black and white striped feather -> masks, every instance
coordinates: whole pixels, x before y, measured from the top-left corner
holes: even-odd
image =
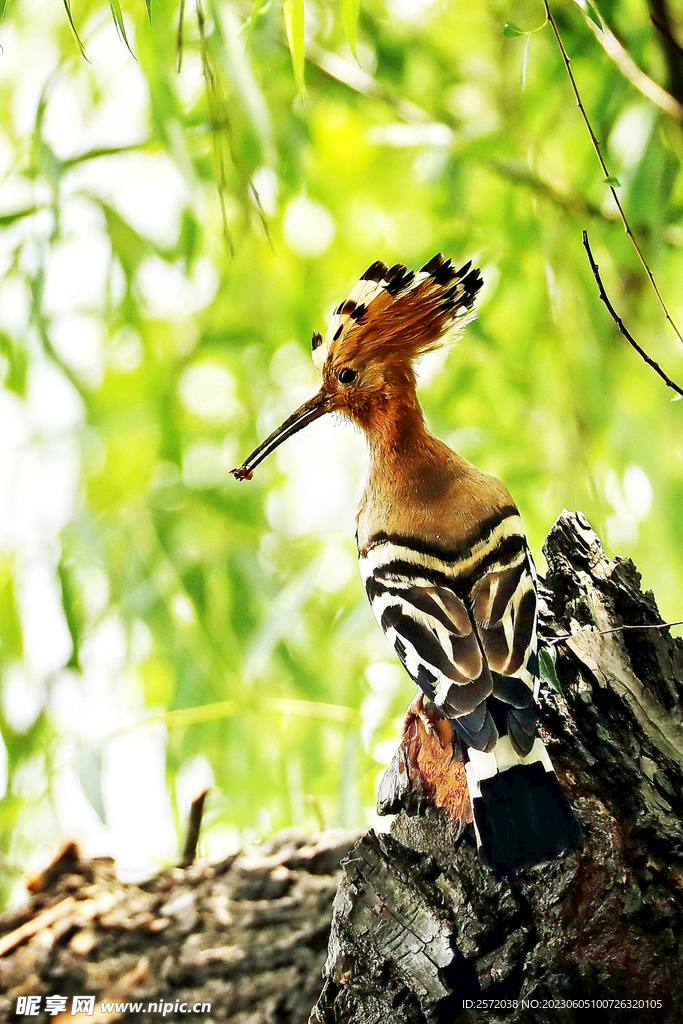
[[[536,733],[534,686],[537,669],[536,648],[537,607],[535,570],[517,507],[508,505],[481,522],[474,533],[452,548],[427,544],[414,537],[376,533],[359,553],[361,571],[372,609],[386,635],[412,679],[450,720],[467,745],[482,751],[492,751],[500,735],[508,735],[516,753],[522,757],[530,752]]]
[[[414,349],[414,355],[429,350],[463,329],[474,317],[474,300],[483,283],[480,271],[469,261],[458,269],[439,252],[417,272],[410,270],[402,263],[389,267],[381,261],[374,262],[355,284],[347,298],[341,301],[332,314],[325,336],[315,331],[312,338],[312,359],[321,373],[330,353],[336,352],[345,360],[361,352],[370,359],[378,345],[385,355],[392,345],[402,350]]]

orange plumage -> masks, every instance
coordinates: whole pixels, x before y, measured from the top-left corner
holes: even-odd
[[[446,341],[472,319],[474,300],[483,280],[469,262],[458,271],[439,253],[416,274],[399,263],[390,269],[379,260],[369,268],[334,313],[325,336],[313,332],[312,357],[322,376],[322,387],[260,445],[234,473],[238,479],[249,479],[257,465],[285,439],[327,412],[341,411],[366,432],[371,462],[357,517],[357,543],[364,586],[377,620],[411,678],[448,721],[464,752],[466,777],[478,841],[488,863],[505,874],[576,845],[581,831],[556,779],[547,751],[537,734],[534,689],[537,678],[537,606],[535,569],[518,510],[506,486],[450,449],[427,429],[416,391],[414,360]],[[459,780],[443,805],[463,820],[468,814]],[[434,784],[441,761],[430,756],[421,768]],[[429,718],[420,698],[410,715]],[[435,751],[435,744],[419,743],[420,752]]]

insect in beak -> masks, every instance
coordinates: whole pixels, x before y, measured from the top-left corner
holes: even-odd
[[[287,439],[312,422],[330,411],[332,407],[329,396],[322,389],[316,396],[305,402],[258,446],[241,465],[231,470],[232,475],[238,480],[248,480],[252,478],[254,469],[273,451]]]

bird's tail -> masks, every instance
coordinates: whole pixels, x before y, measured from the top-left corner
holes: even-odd
[[[536,738],[528,754],[522,757],[515,751],[508,735],[502,735],[491,752],[484,752],[469,748],[467,752],[466,774],[479,850],[487,863],[499,874],[508,875],[525,866],[549,859],[579,844],[583,831],[560,787],[546,748],[540,738]]]

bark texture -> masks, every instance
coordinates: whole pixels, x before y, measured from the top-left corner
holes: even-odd
[[[73,843],[50,869],[32,883],[35,894],[29,909],[0,917],[0,1021],[59,1020],[42,1012],[36,1018],[15,1016],[19,995],[41,995],[58,995],[70,997],[62,1021],[75,1021],[71,1014],[73,995],[95,994],[95,1016],[82,1018],[84,1024],[100,1024],[104,1021],[228,1021],[232,1024],[305,1024],[322,985],[322,971],[328,943],[332,902],[340,877],[340,861],[351,849],[359,833],[327,832],[311,838],[284,832],[262,846],[247,850],[220,863],[167,870],[141,886],[118,882],[110,859],[82,862]],[[195,1014],[169,1012],[101,1013],[101,1001],[211,1004],[211,1011]]]
[[[33,900],[25,910],[0,917],[0,1021],[13,1021],[17,995],[94,993],[98,1000],[211,1002],[210,1015],[165,1014],[164,1020],[229,1021],[233,1024],[306,1024],[377,1024],[434,1024],[447,1021],[569,1024],[575,1022],[680,1021],[683,1011],[683,642],[656,628],[599,633],[616,627],[662,625],[653,595],[640,590],[640,577],[630,560],[608,559],[583,515],[561,514],[544,546],[549,570],[542,586],[542,634],[549,640],[572,634],[557,644],[556,681],[542,686],[540,704],[543,737],[586,831],[582,849],[505,881],[495,877],[477,856],[471,827],[454,825],[450,816],[462,807],[462,765],[445,760],[437,736],[416,735],[420,722],[410,724],[408,756],[397,757],[380,794],[385,810],[400,809],[389,834],[326,833],[308,838],[288,833],[218,864],[166,870],[142,886],[117,882],[111,861],[82,862],[74,845],[33,883]],[[158,1019],[152,1014],[96,1016],[82,1021]],[[630,1000],[657,1001],[650,1007],[627,1006]]]
[[[541,585],[542,634],[547,640],[574,634],[557,644],[556,681],[542,687],[540,701],[541,732],[586,832],[581,850],[527,870],[511,880],[499,880],[476,855],[472,831],[448,822],[439,790],[411,770],[411,757],[398,755],[379,793],[388,811],[403,806],[388,835],[368,834],[359,841],[348,860],[335,902],[324,989],[311,1017],[312,1024],[352,1024],[498,1021],[533,1022],[681,1020],[683,1009],[683,822],[683,641],[672,638],[667,628],[600,632],[623,626],[654,626],[662,623],[653,595],[640,590],[640,577],[631,560],[608,558],[583,515],[562,513],[544,545],[549,572]]]

